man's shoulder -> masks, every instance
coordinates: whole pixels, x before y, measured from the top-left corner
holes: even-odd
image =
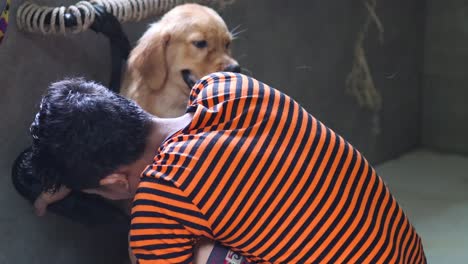
[[[276,90],[268,85],[249,76],[240,73],[220,72],[213,73],[204,77],[197,82],[192,89],[189,102],[189,110],[194,111],[194,107],[200,104],[209,107],[221,102],[228,103],[237,98],[236,102],[248,100],[254,97],[260,97],[265,94],[274,94],[273,90]]]

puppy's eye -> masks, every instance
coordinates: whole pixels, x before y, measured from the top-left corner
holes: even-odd
[[[228,49],[230,49],[231,42],[230,42],[226,43],[226,44],[225,48]]]
[[[194,46],[200,49],[206,48],[208,45],[207,41],[206,40],[202,40],[200,41],[194,41],[192,42]]]

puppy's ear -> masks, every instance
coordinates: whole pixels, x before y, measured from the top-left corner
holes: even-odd
[[[166,55],[167,46],[169,45],[170,38],[170,34],[162,30],[162,26],[158,23],[155,23],[149,28],[141,38],[136,46],[130,54],[127,66],[133,80],[144,84],[152,89],[157,90],[163,86],[166,80],[168,72],[167,66]]]

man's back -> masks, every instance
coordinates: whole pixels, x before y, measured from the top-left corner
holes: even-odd
[[[134,203],[131,236],[131,245],[140,262],[162,259],[178,262],[190,262],[193,246],[198,236],[204,236],[218,241],[254,261],[281,263],[426,263],[420,238],[380,178],[359,152],[343,139],[314,118],[288,96],[253,79],[240,74],[216,73],[205,78],[193,88],[188,112],[193,112],[193,120],[188,126],[171,137],[161,146],[152,166],[145,171]]]

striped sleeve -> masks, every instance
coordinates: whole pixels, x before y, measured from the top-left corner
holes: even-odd
[[[130,246],[139,264],[152,263],[193,263],[193,247],[196,243],[198,237],[203,236],[210,236],[211,231],[205,226],[207,226],[203,216],[193,204],[187,200],[183,193],[171,183],[163,180],[152,177],[144,177],[141,182],[136,196],[134,202],[132,213],[132,220],[130,232]],[[154,173],[150,171],[149,174]]]

